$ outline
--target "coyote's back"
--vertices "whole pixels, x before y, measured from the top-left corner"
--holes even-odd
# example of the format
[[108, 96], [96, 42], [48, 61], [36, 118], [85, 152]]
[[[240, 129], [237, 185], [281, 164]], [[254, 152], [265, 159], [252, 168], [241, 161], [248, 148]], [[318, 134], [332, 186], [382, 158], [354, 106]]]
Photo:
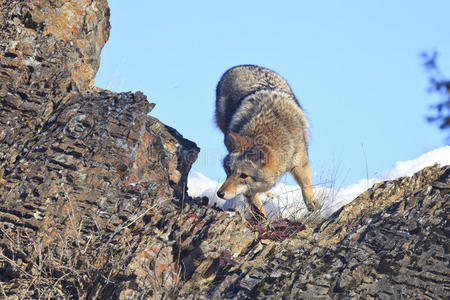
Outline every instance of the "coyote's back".
[[225, 72], [222, 77], [217, 86], [216, 93], [216, 111], [215, 116], [218, 127], [225, 133], [226, 133], [232, 117], [240, 105], [242, 100], [247, 96], [259, 90], [277, 90], [293, 95], [293, 93], [287, 82], [280, 76], [276, 73], [268, 69], [253, 65], [240, 65], [232, 68]]

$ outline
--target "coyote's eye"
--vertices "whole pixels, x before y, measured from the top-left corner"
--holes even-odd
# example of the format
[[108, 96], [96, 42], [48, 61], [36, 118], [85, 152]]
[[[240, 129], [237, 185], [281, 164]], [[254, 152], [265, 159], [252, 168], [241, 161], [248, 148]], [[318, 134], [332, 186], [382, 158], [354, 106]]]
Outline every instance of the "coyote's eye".
[[245, 179], [249, 176], [247, 174], [243, 173], [241, 173], [240, 176], [241, 179]]

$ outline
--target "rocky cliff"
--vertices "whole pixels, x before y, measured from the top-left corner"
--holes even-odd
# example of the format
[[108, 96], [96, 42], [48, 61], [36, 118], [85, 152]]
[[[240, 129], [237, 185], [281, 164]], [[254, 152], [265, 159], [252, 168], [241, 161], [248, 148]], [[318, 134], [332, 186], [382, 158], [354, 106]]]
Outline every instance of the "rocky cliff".
[[224, 212], [207, 206], [207, 199], [190, 200], [186, 194], [186, 176], [199, 151], [196, 145], [148, 114], [153, 107], [142, 93], [116, 93], [91, 87], [99, 64], [100, 52], [109, 35], [109, 11], [106, 0], [4, 1], [0, 3], [0, 263], [0, 297], [11, 299], [140, 299], [183, 298], [187, 299], [260, 298], [330, 298], [405, 299], [446, 298], [450, 296], [448, 224], [449, 208], [450, 168], [435, 166], [423, 170], [412, 177], [378, 184], [320, 224], [299, 224], [281, 220], [271, 224], [250, 224], [238, 212]]

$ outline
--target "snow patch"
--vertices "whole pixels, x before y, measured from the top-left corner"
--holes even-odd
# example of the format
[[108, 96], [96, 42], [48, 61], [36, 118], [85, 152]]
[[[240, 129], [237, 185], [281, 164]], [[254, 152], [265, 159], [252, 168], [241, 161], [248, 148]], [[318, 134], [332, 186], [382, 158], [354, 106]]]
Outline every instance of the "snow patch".
[[[314, 192], [319, 200], [320, 198], [323, 204], [320, 214], [326, 217], [352, 201], [358, 196], [376, 183], [387, 180], [391, 180], [405, 176], [410, 176], [424, 168], [438, 163], [442, 166], [450, 165], [450, 145], [427, 152], [416, 159], [405, 161], [398, 161], [393, 168], [383, 172], [379, 176], [369, 179], [361, 179], [356, 183], [340, 189], [324, 186], [319, 186], [314, 188]], [[267, 213], [271, 217], [284, 217], [297, 219], [306, 215], [307, 211], [303, 201], [300, 187], [281, 183], [277, 183], [270, 191], [261, 196]], [[245, 202], [244, 197], [240, 196], [228, 201], [218, 198], [216, 193], [221, 184], [211, 179], [196, 171], [191, 171], [188, 177], [188, 194], [192, 197], [208, 197], [210, 205], [214, 204], [225, 209], [235, 208]]]

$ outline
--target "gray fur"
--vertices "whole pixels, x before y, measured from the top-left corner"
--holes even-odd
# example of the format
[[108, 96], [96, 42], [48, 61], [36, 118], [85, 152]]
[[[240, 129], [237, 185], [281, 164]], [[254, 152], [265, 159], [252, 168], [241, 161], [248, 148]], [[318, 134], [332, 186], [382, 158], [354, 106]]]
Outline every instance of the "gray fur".
[[[225, 72], [218, 84], [216, 92], [216, 121], [219, 128], [223, 131], [225, 138], [225, 144], [229, 152], [224, 161], [224, 166], [228, 177], [221, 189], [230, 189], [226, 186], [236, 186], [236, 193], [229, 193], [230, 197], [237, 193], [243, 193], [251, 203], [256, 194], [269, 190], [285, 172], [291, 172], [302, 187], [305, 201], [309, 210], [318, 209], [318, 203], [313, 195], [307, 150], [308, 128], [307, 120], [301, 107], [288, 84], [282, 77], [270, 70], [249, 64], [232, 68]], [[244, 180], [236, 177], [243, 173], [250, 176]], [[233, 135], [229, 133], [237, 133], [238, 139]]]
[[287, 82], [278, 74], [268, 69], [253, 65], [241, 65], [228, 69], [223, 75], [216, 88], [216, 120], [218, 124], [225, 124], [226, 127], [219, 126], [224, 133], [228, 130], [227, 126], [230, 122], [233, 115], [243, 99], [247, 96], [258, 91], [265, 90], [275, 90], [284, 92], [292, 95], [296, 103], [300, 106]]

